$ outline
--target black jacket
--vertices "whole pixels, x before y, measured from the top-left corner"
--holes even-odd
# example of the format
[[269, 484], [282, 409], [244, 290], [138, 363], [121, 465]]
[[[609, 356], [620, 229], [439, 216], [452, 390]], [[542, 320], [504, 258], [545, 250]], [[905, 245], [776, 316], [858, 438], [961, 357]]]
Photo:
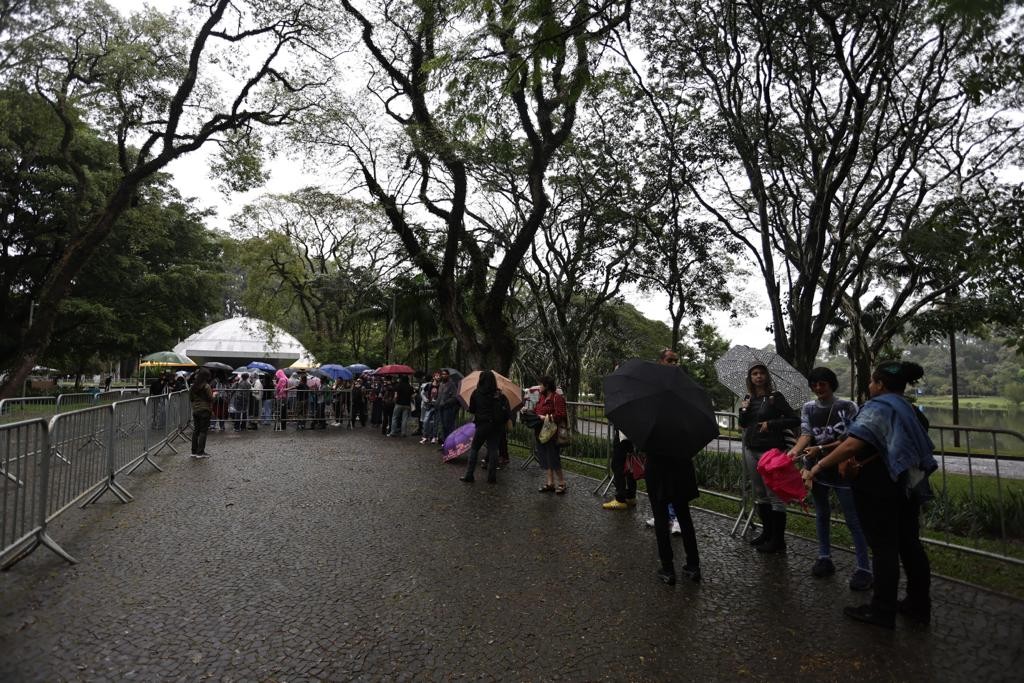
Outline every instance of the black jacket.
[[[799, 429], [800, 420], [798, 415], [779, 391], [766, 396], [749, 397], [749, 408], [739, 410], [739, 425], [744, 428], [743, 444], [752, 451], [763, 452], [773, 448], [786, 449], [785, 431]], [[763, 422], [768, 422], [768, 430], [762, 433], [758, 426]]]

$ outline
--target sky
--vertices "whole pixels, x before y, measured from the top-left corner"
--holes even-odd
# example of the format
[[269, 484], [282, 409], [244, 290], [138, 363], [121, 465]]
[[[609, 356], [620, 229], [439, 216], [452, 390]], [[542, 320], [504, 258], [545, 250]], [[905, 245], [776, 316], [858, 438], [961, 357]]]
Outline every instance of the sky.
[[[209, 147], [175, 161], [167, 170], [172, 175], [174, 184], [184, 197], [195, 198], [198, 208], [209, 208], [217, 212], [212, 227], [223, 230], [227, 228], [229, 218], [247, 204], [267, 193], [287, 193], [312, 185], [332, 185], [332, 179], [307, 171], [301, 160], [278, 158], [269, 167], [270, 176], [265, 186], [249, 192], [224, 195], [209, 176]], [[721, 336], [733, 343], [761, 347], [772, 342], [772, 337], [765, 329], [771, 320], [763, 290], [755, 277], [739, 284], [738, 290], [752, 313], [740, 321], [731, 321], [727, 313], [716, 314], [711, 321], [718, 329]], [[640, 293], [634, 289], [624, 291], [624, 297], [647, 317], [670, 324], [667, 308], [667, 297]], [[184, 0], [149, 0], [145, 3], [163, 12], [185, 7]], [[141, 3], [136, 0], [107, 0], [110, 4], [125, 13], [139, 9]]]

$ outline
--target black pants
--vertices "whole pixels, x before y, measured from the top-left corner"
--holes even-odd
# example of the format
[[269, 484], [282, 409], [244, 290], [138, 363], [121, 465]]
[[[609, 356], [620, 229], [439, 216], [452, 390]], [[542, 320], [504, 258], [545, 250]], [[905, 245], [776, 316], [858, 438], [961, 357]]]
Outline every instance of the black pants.
[[191, 454], [196, 455], [205, 453], [205, 446], [211, 422], [211, 412], [206, 410], [203, 410], [193, 413], [193, 429], [191, 447]]
[[930, 563], [920, 539], [920, 502], [916, 496], [907, 497], [902, 486], [891, 481], [880, 459], [865, 466], [860, 477], [853, 486], [854, 498], [859, 518], [872, 553], [874, 584], [872, 605], [877, 611], [894, 613], [897, 607], [898, 587], [901, 561], [907, 577], [907, 600], [917, 610], [930, 610]]
[[367, 423], [367, 412], [365, 403], [361, 402], [353, 403], [350, 419], [351, 426], [355, 426], [357, 419], [364, 428]]
[[[668, 498], [656, 498], [652, 493], [650, 501], [654, 518], [658, 555], [664, 568], [674, 568], [674, 557], [672, 548], [668, 507], [670, 503], [673, 505], [682, 534], [682, 539], [686, 556], [686, 566], [693, 568], [699, 567], [699, 555], [695, 531], [690, 511], [688, 498], [684, 493]], [[651, 482], [652, 471], [648, 470], [647, 475], [648, 492], [662, 490], [657, 482]]]
[[469, 453], [465, 476], [472, 477], [475, 471], [480, 448], [486, 443], [488, 455], [487, 462], [488, 480], [496, 480], [501, 440], [504, 430], [500, 428], [492, 428], [482, 429], [478, 428], [474, 436]]
[[633, 449], [632, 443], [628, 440], [620, 440], [613, 448], [610, 464], [615, 488], [615, 499], [621, 502], [631, 499], [636, 499], [637, 482], [630, 474], [625, 471], [625, 464], [627, 456]]

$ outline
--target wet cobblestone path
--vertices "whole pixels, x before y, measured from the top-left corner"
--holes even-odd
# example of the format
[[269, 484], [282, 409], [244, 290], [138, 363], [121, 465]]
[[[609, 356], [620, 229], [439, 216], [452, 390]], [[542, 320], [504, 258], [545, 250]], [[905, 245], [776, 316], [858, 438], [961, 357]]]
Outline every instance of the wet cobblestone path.
[[204, 680], [245, 681], [453, 680], [539, 681], [880, 680], [1021, 680], [1024, 663], [1024, 603], [935, 579], [933, 625], [926, 631], [900, 621], [893, 632], [847, 621], [840, 607], [867, 599], [846, 589], [852, 556], [839, 554], [837, 575], [821, 581], [808, 576], [815, 550], [810, 543], [794, 539], [786, 556], [762, 557], [728, 534], [728, 520], [695, 511], [705, 582], [667, 587], [657, 582], [654, 534], [645, 528], [646, 500], [634, 512], [604, 512], [589, 480], [571, 476], [565, 497], [537, 493], [539, 470], [502, 469], [497, 486], [459, 483], [462, 465], [441, 465], [439, 453], [410, 439], [388, 440], [369, 430], [212, 435], [206, 462], [164, 453], [157, 458], [166, 473], [145, 470], [123, 479], [136, 501], [124, 506], [108, 497], [85, 511], [70, 510], [50, 528], [55, 539], [81, 561], [72, 568], [42, 549], [0, 577], [0, 681]]

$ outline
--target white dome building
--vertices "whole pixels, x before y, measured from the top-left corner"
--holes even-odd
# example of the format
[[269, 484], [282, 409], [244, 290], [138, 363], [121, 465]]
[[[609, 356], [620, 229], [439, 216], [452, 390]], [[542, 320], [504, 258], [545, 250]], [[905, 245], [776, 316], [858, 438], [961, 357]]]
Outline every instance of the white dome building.
[[199, 364], [210, 361], [219, 361], [234, 365], [240, 362], [263, 361], [278, 367], [285, 367], [301, 358], [313, 358], [296, 338], [269, 322], [249, 317], [237, 317], [224, 320], [208, 325], [175, 346], [173, 350], [188, 357]]

